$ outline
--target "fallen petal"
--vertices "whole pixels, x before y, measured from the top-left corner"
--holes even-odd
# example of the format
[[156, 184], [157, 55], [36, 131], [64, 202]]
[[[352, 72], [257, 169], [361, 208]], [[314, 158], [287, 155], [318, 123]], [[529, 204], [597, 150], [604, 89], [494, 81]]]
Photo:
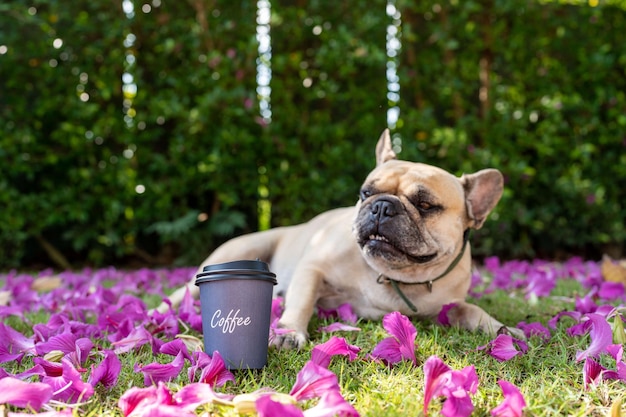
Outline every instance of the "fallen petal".
[[117, 380], [121, 371], [121, 363], [116, 354], [112, 351], [107, 351], [104, 358], [96, 368], [92, 367], [92, 371], [89, 377], [88, 382], [95, 387], [98, 383], [102, 383], [105, 388], [112, 388], [117, 384]]
[[589, 347], [583, 351], [579, 351], [576, 356], [576, 361], [578, 362], [587, 358], [588, 357], [595, 357], [601, 353], [606, 351], [607, 347], [612, 344], [612, 330], [610, 325], [607, 321], [605, 317], [595, 313], [590, 313], [584, 316], [588, 320], [585, 324], [586, 330], [590, 328], [589, 332], [591, 340]]
[[313, 347], [311, 359], [314, 363], [326, 368], [329, 366], [332, 356], [339, 355], [349, 356], [348, 357], [350, 361], [355, 360], [361, 349], [356, 346], [348, 344], [344, 338], [333, 336], [326, 342]]
[[146, 365], [135, 365], [135, 372], [140, 372], [144, 374], [144, 385], [147, 386], [160, 382], [168, 382], [179, 375], [184, 365], [184, 356], [181, 351], [171, 363], [167, 364], [163, 364], [156, 362]]
[[53, 388], [47, 384], [38, 382], [30, 383], [11, 377], [0, 378], [0, 404], [9, 404], [16, 407], [25, 408], [31, 408], [35, 410], [39, 410], [43, 404], [47, 403], [52, 398], [53, 392]]
[[359, 417], [359, 414], [353, 406], [348, 402], [344, 398], [339, 391], [332, 390], [324, 393], [320, 399], [319, 403], [315, 406], [309, 409], [304, 411], [304, 417], [332, 417], [336, 416], [347, 417]]
[[256, 408], [259, 417], [303, 417], [304, 415], [302, 411], [296, 405], [283, 403], [272, 399], [271, 395], [264, 395], [256, 401]]
[[352, 326], [340, 322], [336, 322], [326, 326], [320, 327], [319, 330], [321, 332], [326, 332], [328, 333], [338, 331], [361, 331], [361, 328]]
[[503, 391], [504, 399], [500, 404], [491, 411], [491, 416], [502, 417], [522, 417], [524, 408], [526, 407], [525, 399], [517, 387], [513, 384], [504, 380], [500, 380], [498, 383]]
[[424, 386], [424, 396], [423, 411], [426, 416], [427, 410], [432, 398], [440, 395], [442, 389], [450, 379], [451, 375], [450, 374], [451, 369], [437, 356], [430, 356], [423, 365], [424, 379], [425, 377]]
[[298, 401], [320, 397], [325, 392], [331, 390], [340, 390], [337, 377], [333, 372], [323, 367], [316, 364], [312, 361], [308, 361], [297, 375], [296, 382], [289, 394], [294, 397]]

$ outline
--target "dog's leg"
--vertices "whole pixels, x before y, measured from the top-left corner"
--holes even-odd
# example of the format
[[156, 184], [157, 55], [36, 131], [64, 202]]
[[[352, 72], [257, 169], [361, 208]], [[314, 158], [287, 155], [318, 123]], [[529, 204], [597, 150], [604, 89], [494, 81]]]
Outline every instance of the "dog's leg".
[[520, 339], [525, 339], [524, 333], [519, 329], [506, 326], [491, 316], [478, 306], [465, 302], [460, 302], [448, 311], [447, 315], [451, 325], [460, 327], [471, 331], [480, 330], [490, 335], [494, 336], [498, 333], [504, 331], [508, 332], [513, 336]]
[[279, 335], [274, 339], [273, 343], [276, 347], [290, 349], [294, 348], [298, 349], [304, 346], [308, 339], [308, 325], [319, 297], [319, 292], [324, 278], [322, 272], [309, 270], [307, 271], [297, 270], [294, 274], [294, 278], [290, 284], [285, 297], [285, 309], [283, 314], [278, 323], [278, 327], [290, 331], [287, 333]]

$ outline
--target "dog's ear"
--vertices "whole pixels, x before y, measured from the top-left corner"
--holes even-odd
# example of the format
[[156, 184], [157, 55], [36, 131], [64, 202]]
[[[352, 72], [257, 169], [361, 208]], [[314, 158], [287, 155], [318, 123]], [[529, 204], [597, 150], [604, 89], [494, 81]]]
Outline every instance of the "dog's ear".
[[472, 174], [464, 174], [460, 180], [465, 192], [466, 207], [468, 216], [473, 222], [470, 226], [478, 230], [482, 226], [488, 215], [498, 202], [502, 195], [503, 191], [503, 176], [497, 169], [485, 169]]
[[385, 129], [381, 135], [377, 144], [376, 149], [376, 160], [377, 166], [381, 165], [385, 162], [389, 160], [397, 159], [396, 153], [394, 152], [390, 135], [389, 129]]

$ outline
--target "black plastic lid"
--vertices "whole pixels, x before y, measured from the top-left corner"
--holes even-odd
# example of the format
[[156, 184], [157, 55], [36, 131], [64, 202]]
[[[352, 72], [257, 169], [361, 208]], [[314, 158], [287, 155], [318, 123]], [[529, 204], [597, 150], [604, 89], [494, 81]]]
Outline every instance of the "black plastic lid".
[[269, 270], [269, 265], [263, 261], [257, 260], [240, 260], [226, 263], [208, 265], [203, 268], [203, 272], [196, 275], [195, 285], [199, 285], [200, 283], [214, 281], [229, 279], [260, 280], [268, 281], [275, 285], [277, 284], [276, 275]]
[[229, 262], [219, 264], [207, 265], [203, 268], [203, 272], [217, 271], [230, 270], [253, 270], [265, 272], [270, 272], [269, 265], [265, 262], [258, 260], [239, 260], [235, 261]]

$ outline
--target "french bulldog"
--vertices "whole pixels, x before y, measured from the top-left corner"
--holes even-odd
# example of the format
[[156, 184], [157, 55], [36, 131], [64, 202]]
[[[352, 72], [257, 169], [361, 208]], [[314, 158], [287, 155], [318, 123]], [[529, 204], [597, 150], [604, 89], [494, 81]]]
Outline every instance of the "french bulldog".
[[[366, 178], [361, 188], [359, 200], [355, 206], [330, 210], [303, 224], [277, 228], [241, 236], [228, 241], [213, 252], [199, 267], [199, 273], [205, 265], [244, 259], [259, 259], [268, 263], [279, 280], [274, 293], [285, 297], [285, 308], [278, 327], [291, 330], [276, 337], [272, 343], [282, 348], [301, 348], [308, 340], [307, 327], [316, 307], [332, 309], [349, 302], [357, 316], [367, 319], [378, 319], [387, 313], [398, 311], [406, 315], [424, 319], [436, 317], [444, 305], [453, 304], [447, 312], [449, 323], [471, 331], [480, 330], [492, 335], [504, 330], [518, 337], [524, 337], [519, 329], [506, 327], [479, 307], [465, 301], [471, 282], [471, 252], [468, 238], [470, 229], [479, 229], [503, 193], [503, 177], [497, 169], [485, 169], [459, 178], [436, 166], [399, 160], [393, 150], [389, 131], [385, 129], [376, 146], [376, 167]], [[171, 306], [180, 304], [186, 290], [183, 286], [170, 295]], [[187, 287], [195, 297], [199, 293], [193, 280]], [[164, 312], [169, 306], [164, 303], [157, 309]]]

